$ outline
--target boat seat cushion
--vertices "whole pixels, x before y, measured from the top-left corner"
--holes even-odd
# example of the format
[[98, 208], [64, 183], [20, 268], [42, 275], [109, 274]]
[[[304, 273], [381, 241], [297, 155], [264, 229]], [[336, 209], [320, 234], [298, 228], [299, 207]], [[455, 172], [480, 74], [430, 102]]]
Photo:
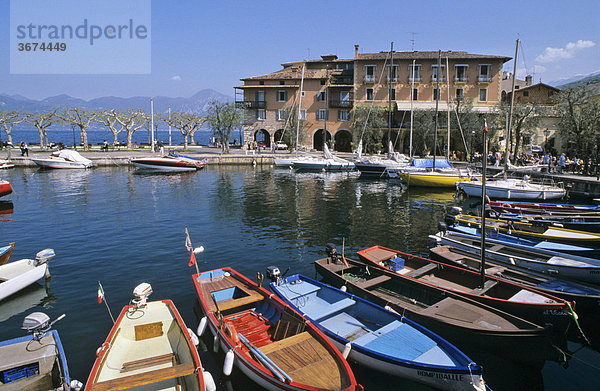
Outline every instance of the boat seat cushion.
[[310, 312], [307, 312], [308, 315], [315, 320], [319, 320], [325, 318], [345, 309], [355, 304], [356, 303], [353, 299], [349, 298], [345, 298], [341, 300], [331, 304], [320, 305], [319, 307]]
[[368, 331], [368, 328], [364, 324], [354, 317], [344, 312], [342, 312], [321, 322], [321, 324], [324, 328], [329, 330], [333, 333], [349, 340], [352, 340]]

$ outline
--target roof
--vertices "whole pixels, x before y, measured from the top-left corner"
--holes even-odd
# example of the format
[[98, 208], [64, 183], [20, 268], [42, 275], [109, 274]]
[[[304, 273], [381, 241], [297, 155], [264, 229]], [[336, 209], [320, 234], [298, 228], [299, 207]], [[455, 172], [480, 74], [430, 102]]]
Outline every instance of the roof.
[[[267, 80], [296, 79], [300, 80], [302, 76], [302, 67], [300, 66], [288, 66], [283, 69], [265, 75], [242, 78], [241, 81], [250, 80]], [[342, 74], [343, 70], [332, 69], [328, 70], [324, 69], [305, 69], [304, 76], [305, 79], [326, 79], [328, 74], [329, 76]]]
[[[448, 57], [450, 59], [496, 59], [504, 62], [508, 61], [512, 58], [505, 56], [489, 55], [473, 54], [462, 51], [454, 51], [450, 50], [448, 51], [441, 51], [441, 57], [444, 58]], [[394, 59], [405, 60], [422, 59], [424, 60], [429, 59], [434, 60], [438, 58], [438, 51], [395, 51], [393, 54]], [[389, 55], [389, 51], [374, 53], [359, 53], [356, 59], [359, 60], [385, 60]]]
[[[516, 87], [515, 91], [518, 93], [525, 90], [530, 89], [534, 87], [542, 87], [553, 90], [557, 92], [561, 90], [557, 88], [540, 82], [540, 83], [535, 84], [518, 88], [518, 90]], [[507, 94], [511, 94], [513, 92], [511, 91], [507, 91]]]

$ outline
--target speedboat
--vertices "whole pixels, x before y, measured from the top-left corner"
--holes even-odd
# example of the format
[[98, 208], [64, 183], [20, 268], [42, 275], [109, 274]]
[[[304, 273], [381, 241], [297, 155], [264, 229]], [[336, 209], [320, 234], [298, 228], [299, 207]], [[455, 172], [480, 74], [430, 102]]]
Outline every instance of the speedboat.
[[14, 166], [14, 165], [11, 161], [3, 159], [0, 159], [0, 169], [6, 169], [13, 168]]
[[129, 160], [137, 169], [142, 170], [166, 172], [177, 172], [194, 171], [202, 169], [204, 167], [205, 163], [204, 159], [200, 160], [181, 155], [168, 155], [170, 156], [133, 158]]
[[[566, 195], [566, 189], [558, 186], [533, 183], [526, 179], [506, 178], [508, 179], [489, 180], [486, 184], [486, 195], [492, 199], [504, 199], [508, 200], [521, 199], [546, 200], [553, 199], [560, 199]], [[469, 182], [461, 182], [456, 184], [457, 190], [463, 192], [471, 197], [481, 197], [482, 191], [482, 181], [471, 181]]]
[[50, 249], [46, 249], [37, 253], [35, 260], [29, 259], [25, 259], [8, 263], [4, 265], [0, 266], [0, 301], [34, 283], [43, 277], [49, 277], [48, 265], [48, 261], [55, 256], [54, 250]]
[[0, 197], [2, 197], [6, 195], [11, 194], [13, 190], [9, 182], [4, 180], [0, 180]]
[[43, 169], [85, 169], [94, 166], [94, 162], [82, 156], [77, 151], [69, 150], [60, 150], [52, 153], [48, 158], [44, 159], [32, 158], [31, 160]]

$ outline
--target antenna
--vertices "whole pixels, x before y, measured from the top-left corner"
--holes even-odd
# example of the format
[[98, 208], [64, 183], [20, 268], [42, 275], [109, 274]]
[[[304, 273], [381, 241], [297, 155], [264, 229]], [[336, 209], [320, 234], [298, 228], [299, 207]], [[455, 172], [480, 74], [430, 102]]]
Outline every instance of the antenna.
[[414, 51], [415, 41], [415, 35], [419, 35], [418, 34], [417, 32], [410, 32], [408, 33], [411, 34], [412, 39], [411, 37], [410, 41], [411, 47], [411, 51]]

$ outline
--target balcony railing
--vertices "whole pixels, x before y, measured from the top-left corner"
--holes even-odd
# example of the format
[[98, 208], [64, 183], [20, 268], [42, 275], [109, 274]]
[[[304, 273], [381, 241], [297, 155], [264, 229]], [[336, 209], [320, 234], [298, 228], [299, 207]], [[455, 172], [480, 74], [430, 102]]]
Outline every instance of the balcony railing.
[[339, 100], [333, 100], [333, 99], [329, 101], [329, 107], [334, 108], [349, 108], [353, 106], [353, 99]]
[[415, 76], [414, 78], [410, 76], [408, 78], [408, 82], [421, 82], [422, 80], [423, 79], [419, 76]]
[[469, 81], [469, 79], [467, 75], [463, 75], [461, 76], [455, 76], [454, 81], [457, 82], [465, 82], [465, 83]]
[[479, 75], [478, 77], [478, 81], [481, 82], [491, 82], [492, 80], [492, 76], [488, 75]]
[[395, 83], [399, 81], [399, 78], [395, 76], [389, 77], [391, 76], [387, 76], [386, 79], [389, 82]]
[[331, 84], [336, 85], [351, 85], [354, 83], [353, 78], [352, 76], [333, 76], [330, 81], [331, 81]]
[[365, 75], [364, 80], [365, 82], [370, 83], [374, 83], [375, 81], [375, 76], [373, 75]]
[[[431, 78], [431, 82], [436, 83], [438, 81], [436, 76], [434, 75], [432, 75]], [[440, 82], [445, 82], [446, 80], [445, 76], [441, 76], [439, 79]]]
[[254, 109], [261, 108], [266, 108], [266, 101], [239, 101], [235, 103], [238, 108]]

